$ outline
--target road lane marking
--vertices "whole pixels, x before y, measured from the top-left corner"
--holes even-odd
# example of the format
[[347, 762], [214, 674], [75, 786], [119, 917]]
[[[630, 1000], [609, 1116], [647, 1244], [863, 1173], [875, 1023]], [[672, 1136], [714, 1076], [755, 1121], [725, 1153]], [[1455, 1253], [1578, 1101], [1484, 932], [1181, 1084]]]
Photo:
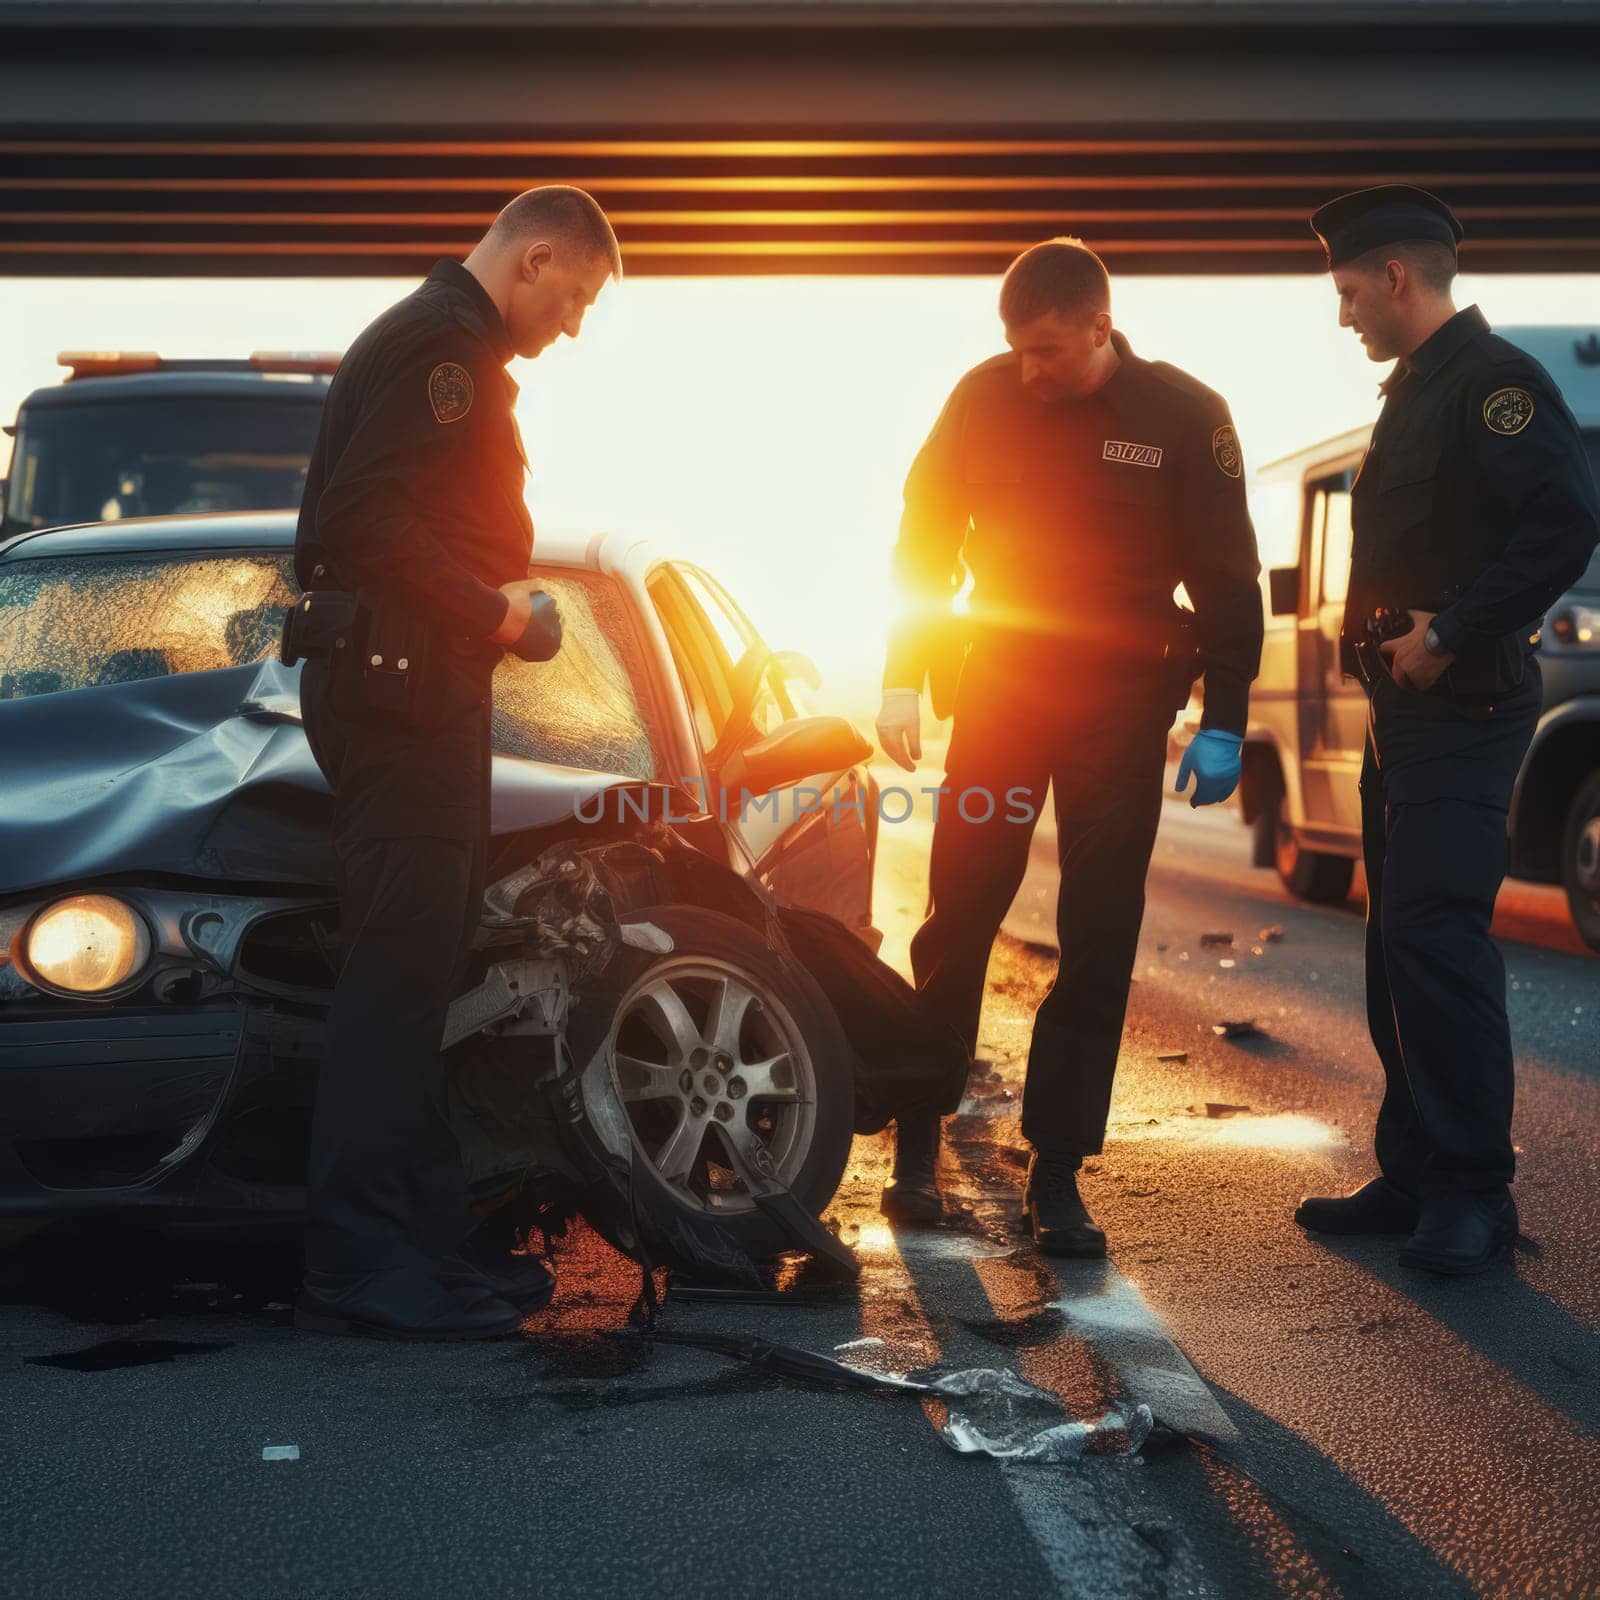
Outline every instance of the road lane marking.
[[1181, 1432], [1216, 1441], [1237, 1440], [1239, 1432], [1137, 1286], [1109, 1262], [1051, 1262], [1063, 1292], [1053, 1305], [1117, 1375], [1129, 1402], [1148, 1404], [1158, 1420]]

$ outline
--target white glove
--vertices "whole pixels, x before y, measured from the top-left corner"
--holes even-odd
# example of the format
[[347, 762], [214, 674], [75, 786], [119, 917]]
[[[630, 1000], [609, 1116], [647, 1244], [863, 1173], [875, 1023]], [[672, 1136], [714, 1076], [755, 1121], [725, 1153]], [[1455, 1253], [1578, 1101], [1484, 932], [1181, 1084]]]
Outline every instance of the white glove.
[[920, 694], [917, 690], [892, 688], [884, 691], [881, 708], [876, 723], [876, 733], [885, 754], [907, 771], [913, 771], [922, 753], [921, 744]]

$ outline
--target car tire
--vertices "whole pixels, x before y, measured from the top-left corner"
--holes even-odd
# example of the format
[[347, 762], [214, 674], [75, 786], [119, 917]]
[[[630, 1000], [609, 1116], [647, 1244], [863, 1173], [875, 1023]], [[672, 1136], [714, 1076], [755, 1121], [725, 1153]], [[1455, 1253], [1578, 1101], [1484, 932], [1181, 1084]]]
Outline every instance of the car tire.
[[1355, 862], [1348, 858], [1310, 850], [1298, 841], [1288, 820], [1285, 796], [1280, 789], [1271, 815], [1274, 843], [1273, 860], [1281, 880], [1295, 898], [1314, 904], [1341, 904], [1347, 899], [1353, 879]]
[[[755, 1260], [769, 1260], [797, 1242], [744, 1194], [728, 1138], [761, 1138], [782, 1179], [807, 1212], [819, 1216], [838, 1188], [850, 1154], [854, 1120], [854, 1054], [826, 996], [810, 973], [766, 943], [748, 924], [723, 913], [689, 905], [629, 908], [625, 922], [651, 924], [671, 937], [673, 948], [664, 954], [624, 946], [601, 975], [575, 989], [566, 1037], [581, 1078], [587, 1118], [612, 1157], [631, 1159], [633, 1147], [643, 1150], [663, 1179], [711, 1217]], [[732, 1039], [731, 1063], [715, 1060], [711, 1011], [719, 985], [744, 1008], [742, 1023]], [[585, 1215], [610, 1242], [625, 1249], [633, 1228], [622, 1207], [603, 1203], [586, 1207]], [[667, 1041], [663, 1015], [669, 993], [682, 1003], [702, 1061]], [[743, 1091], [740, 1065], [790, 1057], [787, 1083], [781, 1067], [768, 1066], [766, 1076], [775, 1098], [760, 1095], [754, 1074]], [[693, 1172], [680, 1172], [682, 1149], [673, 1129], [699, 1141]]]
[[1581, 937], [1592, 950], [1600, 951], [1600, 772], [1595, 772], [1581, 785], [1569, 809], [1563, 833], [1561, 857], [1561, 876], [1573, 921]]

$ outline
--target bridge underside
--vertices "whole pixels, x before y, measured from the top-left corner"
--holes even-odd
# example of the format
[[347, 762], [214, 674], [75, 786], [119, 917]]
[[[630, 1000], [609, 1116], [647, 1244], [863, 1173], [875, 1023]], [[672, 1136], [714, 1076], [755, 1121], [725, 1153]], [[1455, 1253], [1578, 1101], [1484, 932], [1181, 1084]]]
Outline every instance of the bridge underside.
[[1419, 182], [1446, 195], [1468, 227], [1463, 265], [1475, 271], [1600, 271], [1600, 116], [1592, 71], [1600, 29], [1581, 25], [1200, 26], [1154, 7], [1139, 26], [927, 27], [317, 27], [81, 29], [7, 25], [0, 11], [0, 274], [411, 275], [470, 246], [505, 199], [535, 182], [576, 182], [592, 190], [614, 217], [631, 273], [991, 273], [1037, 238], [1068, 231], [1090, 240], [1118, 273], [1283, 273], [1321, 269], [1305, 216], [1333, 192], [1389, 180]]

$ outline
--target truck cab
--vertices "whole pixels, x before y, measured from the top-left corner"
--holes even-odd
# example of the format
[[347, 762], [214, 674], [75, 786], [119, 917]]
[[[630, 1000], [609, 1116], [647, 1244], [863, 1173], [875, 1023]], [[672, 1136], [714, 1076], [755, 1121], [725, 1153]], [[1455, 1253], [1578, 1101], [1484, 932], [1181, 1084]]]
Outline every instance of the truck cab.
[[247, 359], [175, 360], [144, 352], [65, 352], [57, 360], [70, 370], [64, 382], [28, 394], [8, 431], [14, 439], [8, 478], [0, 483], [0, 537], [57, 526], [170, 514], [297, 508], [337, 355], [258, 352]]
[[[1268, 621], [1260, 674], [1253, 690], [1240, 793], [1243, 817], [1254, 833], [1253, 863], [1274, 866], [1291, 892], [1308, 901], [1336, 903], [1346, 898], [1361, 851], [1359, 777], [1367, 724], [1367, 699], [1360, 684], [1341, 675], [1338, 643], [1351, 559], [1351, 489], [1370, 437], [1370, 424], [1266, 465], [1252, 487], [1252, 510], [1267, 570]], [[1545, 617], [1538, 644], [1545, 689], [1542, 715], [1516, 787], [1508, 819], [1511, 875], [1564, 886], [1577, 930], [1591, 947], [1600, 951], [1600, 558], [1597, 554], [1580, 580]], [[1496, 330], [1535, 357], [1554, 377], [1582, 427], [1593, 471], [1600, 475], [1600, 332], [1585, 328], [1546, 326]]]

